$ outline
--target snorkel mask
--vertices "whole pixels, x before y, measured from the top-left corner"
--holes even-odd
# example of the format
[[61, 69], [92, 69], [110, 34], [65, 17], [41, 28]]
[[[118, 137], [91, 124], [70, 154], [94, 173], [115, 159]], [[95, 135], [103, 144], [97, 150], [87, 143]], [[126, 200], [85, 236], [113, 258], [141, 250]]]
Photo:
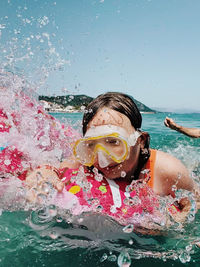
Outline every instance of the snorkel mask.
[[102, 125], [100, 126], [96, 126], [89, 128], [84, 137], [76, 141], [75, 146], [74, 144], [73, 152], [77, 160], [82, 164], [89, 167], [93, 165], [96, 160], [96, 157], [98, 157], [98, 162], [100, 167], [103, 168], [107, 167], [112, 161], [119, 163], [123, 162], [127, 158], [129, 157], [130, 147], [135, 145], [140, 134], [140, 133], [136, 131], [130, 135], [126, 131], [125, 129], [114, 125]]

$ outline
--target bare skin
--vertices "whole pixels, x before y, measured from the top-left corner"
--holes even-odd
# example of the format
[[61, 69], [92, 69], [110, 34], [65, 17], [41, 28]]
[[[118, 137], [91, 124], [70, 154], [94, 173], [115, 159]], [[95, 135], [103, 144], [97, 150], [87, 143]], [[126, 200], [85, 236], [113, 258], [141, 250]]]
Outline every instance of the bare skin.
[[192, 128], [184, 127], [175, 123], [173, 119], [166, 117], [164, 122], [165, 126], [170, 128], [171, 129], [175, 130], [188, 136], [194, 138], [200, 138], [200, 129], [196, 128]]
[[185, 166], [176, 158], [168, 154], [161, 151], [157, 151], [156, 157], [155, 170], [154, 186], [153, 188], [154, 192], [158, 194], [163, 196], [167, 195], [171, 195], [174, 196], [173, 186], [176, 186], [177, 189], [185, 189], [189, 191], [193, 191], [194, 185], [193, 180], [189, 177], [189, 173]]

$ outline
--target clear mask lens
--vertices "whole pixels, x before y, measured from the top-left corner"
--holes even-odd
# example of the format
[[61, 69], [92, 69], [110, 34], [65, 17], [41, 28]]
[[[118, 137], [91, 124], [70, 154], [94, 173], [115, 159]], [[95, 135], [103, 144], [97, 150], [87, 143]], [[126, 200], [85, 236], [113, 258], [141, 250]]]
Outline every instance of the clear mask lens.
[[[114, 136], [105, 136], [107, 137], [97, 138], [88, 138], [79, 140], [76, 144], [74, 148], [74, 154], [76, 157], [83, 165], [90, 166], [94, 163], [95, 160], [97, 155], [99, 156], [101, 163], [101, 165], [105, 165], [105, 156], [106, 154], [107, 158], [116, 162], [122, 162], [127, 157], [129, 149], [126, 141]], [[101, 152], [100, 154], [98, 153]]]

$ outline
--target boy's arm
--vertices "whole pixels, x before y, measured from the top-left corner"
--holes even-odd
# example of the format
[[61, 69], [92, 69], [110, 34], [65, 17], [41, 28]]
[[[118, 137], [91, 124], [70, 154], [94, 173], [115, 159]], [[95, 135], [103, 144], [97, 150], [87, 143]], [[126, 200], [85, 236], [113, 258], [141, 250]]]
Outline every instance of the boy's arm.
[[195, 187], [195, 184], [192, 178], [190, 177], [189, 172], [182, 162], [173, 156], [167, 153], [161, 151], [157, 151], [155, 169], [155, 174], [154, 191], [158, 194], [162, 196], [165, 196], [170, 195], [175, 198], [175, 191], [179, 189], [189, 190], [187, 191], [193, 192]]

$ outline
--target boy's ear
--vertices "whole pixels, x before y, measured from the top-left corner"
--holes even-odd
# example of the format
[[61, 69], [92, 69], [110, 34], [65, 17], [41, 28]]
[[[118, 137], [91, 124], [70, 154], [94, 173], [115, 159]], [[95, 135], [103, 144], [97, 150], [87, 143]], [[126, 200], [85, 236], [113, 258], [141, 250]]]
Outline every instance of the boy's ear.
[[147, 149], [149, 148], [150, 138], [149, 134], [146, 132], [141, 132], [141, 134], [139, 138], [138, 139], [141, 149], [147, 148]]

